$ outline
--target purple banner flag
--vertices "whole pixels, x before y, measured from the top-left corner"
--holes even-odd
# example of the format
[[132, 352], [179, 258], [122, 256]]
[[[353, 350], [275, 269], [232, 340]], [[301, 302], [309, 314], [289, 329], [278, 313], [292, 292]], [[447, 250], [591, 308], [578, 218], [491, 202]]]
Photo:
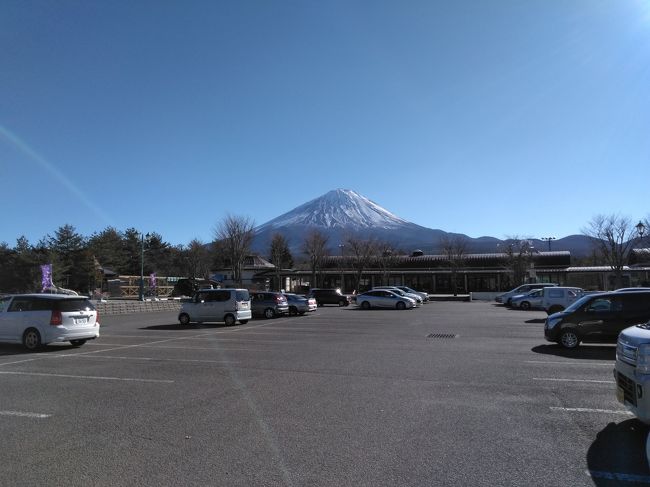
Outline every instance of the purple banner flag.
[[40, 266], [42, 273], [42, 291], [40, 292], [45, 292], [46, 289], [50, 289], [53, 285], [52, 278], [52, 264], [45, 264]]

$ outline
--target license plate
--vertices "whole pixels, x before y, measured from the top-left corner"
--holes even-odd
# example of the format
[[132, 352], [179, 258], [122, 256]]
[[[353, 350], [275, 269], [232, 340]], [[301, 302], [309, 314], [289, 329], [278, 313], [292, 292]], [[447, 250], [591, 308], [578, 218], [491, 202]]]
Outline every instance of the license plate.
[[75, 324], [78, 325], [83, 325], [88, 323], [88, 318], [75, 318], [74, 321]]
[[624, 391], [622, 387], [618, 386], [617, 385], [616, 395], [617, 399], [620, 403], [624, 403]]

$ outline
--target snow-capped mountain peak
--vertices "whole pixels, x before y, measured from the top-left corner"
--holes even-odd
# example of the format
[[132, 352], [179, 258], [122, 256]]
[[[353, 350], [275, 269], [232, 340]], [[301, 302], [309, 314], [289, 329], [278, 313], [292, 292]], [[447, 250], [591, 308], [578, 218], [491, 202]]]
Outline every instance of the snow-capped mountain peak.
[[382, 207], [356, 192], [348, 189], [336, 189], [310, 201], [266, 223], [256, 229], [259, 231], [271, 228], [295, 225], [304, 225], [328, 228], [343, 228], [350, 227], [382, 229], [392, 229], [410, 223], [398, 217]]

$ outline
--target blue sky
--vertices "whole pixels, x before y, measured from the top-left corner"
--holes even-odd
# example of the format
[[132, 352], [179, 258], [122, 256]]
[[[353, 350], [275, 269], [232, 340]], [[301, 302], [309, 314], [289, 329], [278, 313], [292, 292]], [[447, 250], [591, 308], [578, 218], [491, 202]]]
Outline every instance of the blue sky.
[[636, 219], [648, 216], [647, 194], [650, 181], [650, 0], [359, 1], [55, 1], [6, 0], [0, 3], [0, 202], [4, 210], [0, 240], [12, 244], [23, 234], [33, 243], [68, 222], [87, 236], [108, 226], [156, 231], [173, 244], [212, 239], [214, 226], [227, 214], [250, 216], [259, 225], [334, 188], [354, 189], [402, 218], [424, 226], [476, 236], [563, 236], [578, 233], [594, 215], [616, 213]]

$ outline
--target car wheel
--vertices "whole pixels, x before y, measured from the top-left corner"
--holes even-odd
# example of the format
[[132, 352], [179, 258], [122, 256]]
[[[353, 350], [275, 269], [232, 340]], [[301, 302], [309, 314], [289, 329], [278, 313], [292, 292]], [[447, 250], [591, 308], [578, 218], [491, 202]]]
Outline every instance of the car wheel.
[[305, 311], [300, 311], [298, 314], [301, 316], [303, 316], [305, 313]]
[[573, 349], [577, 347], [580, 343], [580, 338], [574, 330], [568, 329], [570, 330], [565, 330], [560, 334], [559, 341], [560, 345], [564, 348], [569, 349]]
[[35, 328], [29, 328], [24, 332], [22, 341], [23, 345], [27, 350], [31, 351], [35, 351], [41, 348], [42, 345], [40, 333]]
[[271, 308], [267, 308], [266, 310], [265, 308], [264, 314], [265, 318], [270, 319], [274, 318], [275, 316], [275, 311]]
[[530, 303], [526, 301], [524, 301], [520, 304], [520, 308], [523, 310], [529, 310], [531, 306], [530, 307]]
[[340, 300], [338, 303], [339, 307], [342, 307], [347, 305], [347, 302], [344, 300]]
[[370, 303], [367, 301], [362, 301], [361, 306], [362, 309], [366, 309], [364, 310], [370, 309]]
[[290, 308], [289, 306], [289, 314], [290, 316], [299, 314], [298, 313], [298, 311], [296, 307], [295, 306], [291, 306]]
[[81, 346], [85, 344], [87, 340], [85, 339], [77, 339], [75, 340], [71, 340], [70, 342], [73, 346], [77, 347]]
[[406, 307], [405, 303], [401, 301], [399, 301], [396, 305], [396, 309], [400, 310], [404, 310]]
[[236, 322], [235, 318], [233, 315], [229, 314], [224, 317], [224, 321], [226, 326], [234, 326]]
[[181, 325], [186, 326], [190, 324], [190, 318], [188, 314], [184, 313], [179, 316], [179, 321]]
[[249, 320], [240, 320], [240, 323], [243, 324], [247, 324]]

